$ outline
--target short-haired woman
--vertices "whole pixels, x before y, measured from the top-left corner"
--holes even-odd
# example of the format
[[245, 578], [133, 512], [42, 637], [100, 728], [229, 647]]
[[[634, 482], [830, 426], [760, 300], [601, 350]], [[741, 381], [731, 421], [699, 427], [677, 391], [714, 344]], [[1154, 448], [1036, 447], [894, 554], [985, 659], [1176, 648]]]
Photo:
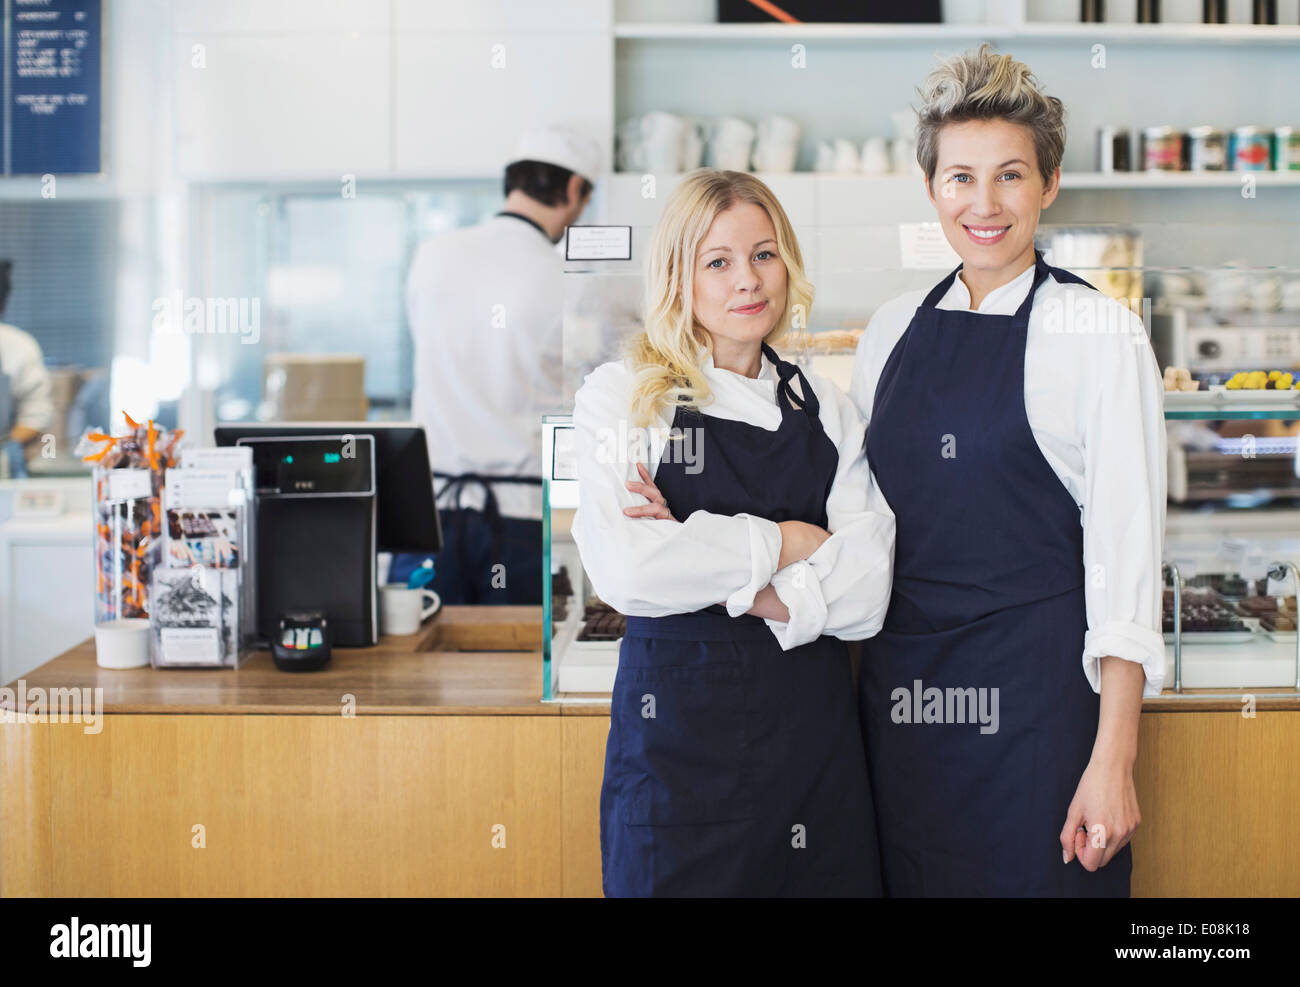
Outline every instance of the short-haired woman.
[[894, 520], [877, 492], [862, 451], [864, 424], [850, 400], [829, 382], [782, 360], [771, 347], [799, 316], [805, 323], [812, 297], [792, 225], [770, 190], [752, 175], [703, 169], [687, 176], [668, 198], [649, 247], [645, 326], [625, 361], [604, 364], [588, 376], [574, 403], [581, 494], [573, 535], [598, 595], [628, 617], [613, 693], [600, 810], [603, 882], [606, 895], [880, 895], [879, 867], [866, 767], [845, 640], [862, 639], [879, 630], [888, 599]]
[[1160, 375], [1139, 318], [1076, 276], [1046, 264], [1033, 242], [1040, 214], [1057, 196], [1065, 135], [1061, 101], [1044, 94], [1026, 66], [985, 47], [944, 62], [925, 82], [918, 128], [918, 158], [943, 230], [963, 264], [927, 293], [908, 294], [882, 306], [871, 320], [855, 362], [853, 397], [869, 421], [866, 451], [898, 523], [893, 594], [883, 632], [863, 646], [861, 702], [887, 895], [1120, 896], [1129, 894], [1131, 834], [1141, 819], [1132, 776], [1142, 695], [1159, 693], [1165, 669], [1160, 617], [1161, 543], [1165, 502], [1165, 442]]

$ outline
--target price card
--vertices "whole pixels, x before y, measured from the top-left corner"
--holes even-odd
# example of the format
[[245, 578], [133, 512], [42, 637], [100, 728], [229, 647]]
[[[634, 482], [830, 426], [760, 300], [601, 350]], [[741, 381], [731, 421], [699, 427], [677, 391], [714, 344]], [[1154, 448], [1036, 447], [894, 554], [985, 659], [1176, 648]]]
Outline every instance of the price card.
[[565, 259], [573, 261], [615, 260], [631, 260], [631, 226], [580, 225], [567, 227]]
[[939, 222], [923, 222], [919, 223], [904, 223], [899, 225], [901, 267], [905, 269], [933, 269], [950, 270], [961, 263], [961, 259], [946, 240]]
[[13, 515], [17, 518], [42, 518], [57, 517], [63, 513], [64, 500], [62, 490], [38, 488], [36, 489], [22, 489], [17, 492], [13, 507]]
[[108, 472], [108, 493], [110, 501], [122, 501], [148, 498], [153, 495], [151, 471], [146, 469], [121, 469]]
[[160, 629], [160, 641], [163, 662], [170, 664], [205, 664], [218, 665], [222, 662], [218, 628], [165, 628]]

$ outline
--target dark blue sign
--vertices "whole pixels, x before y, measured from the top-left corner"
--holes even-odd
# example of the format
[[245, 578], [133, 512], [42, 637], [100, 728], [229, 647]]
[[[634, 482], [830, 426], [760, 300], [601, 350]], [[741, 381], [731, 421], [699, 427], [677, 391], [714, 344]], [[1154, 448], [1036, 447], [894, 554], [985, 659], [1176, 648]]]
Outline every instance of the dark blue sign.
[[57, 174], [90, 173], [100, 172], [101, 96], [101, 49], [102, 27], [100, 0], [6, 0], [9, 39], [6, 54], [5, 110], [9, 120], [7, 161], [9, 174]]

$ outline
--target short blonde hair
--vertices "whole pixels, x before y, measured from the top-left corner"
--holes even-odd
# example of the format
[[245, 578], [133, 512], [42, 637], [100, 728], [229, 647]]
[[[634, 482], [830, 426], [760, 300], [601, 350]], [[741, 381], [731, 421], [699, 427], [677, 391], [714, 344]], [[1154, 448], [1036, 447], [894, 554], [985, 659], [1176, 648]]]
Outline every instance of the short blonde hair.
[[712, 352], [711, 337], [695, 318], [692, 307], [694, 270], [698, 248], [718, 215], [740, 201], [757, 205], [767, 213], [775, 230], [778, 255], [788, 272], [785, 304], [776, 325], [763, 341], [770, 344], [783, 338], [793, 328], [805, 330], [815, 289], [807, 279], [795, 231], [779, 201], [764, 183], [748, 173], [705, 168], [688, 173], [670, 195], [649, 243], [644, 307], [646, 328], [629, 342], [628, 355], [636, 375], [632, 393], [631, 416], [634, 427], [651, 426], [660, 409], [680, 407], [697, 408], [711, 400], [711, 391], [699, 361], [699, 348]]
[[1062, 161], [1065, 139], [1064, 106], [1058, 98], [1046, 94], [1027, 66], [1008, 55], [997, 55], [986, 42], [976, 51], [963, 53], [943, 61], [926, 79], [918, 91], [922, 99], [917, 128], [917, 159], [933, 189], [933, 181], [937, 167], [939, 135], [944, 125], [974, 120], [1003, 119], [1030, 129], [1040, 172], [1047, 183]]

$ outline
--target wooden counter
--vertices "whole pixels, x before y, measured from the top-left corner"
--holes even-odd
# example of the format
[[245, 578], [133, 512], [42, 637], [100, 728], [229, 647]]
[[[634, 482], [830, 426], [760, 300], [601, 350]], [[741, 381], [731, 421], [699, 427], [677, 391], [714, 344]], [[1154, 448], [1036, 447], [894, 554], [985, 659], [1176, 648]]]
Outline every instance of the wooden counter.
[[[598, 800], [608, 722], [608, 703], [541, 703], [540, 607], [446, 607], [419, 636], [383, 639], [375, 648], [338, 650], [322, 672], [281, 673], [262, 652], [236, 670], [104, 670], [95, 665], [93, 644], [87, 641], [22, 678], [29, 699], [34, 689], [103, 689], [103, 717], [96, 729], [79, 722], [0, 723], [0, 896], [600, 895]], [[1300, 803], [1300, 697], [1292, 690], [1255, 690], [1255, 717], [1242, 716], [1242, 691], [1202, 690], [1145, 701], [1136, 778], [1144, 822], [1134, 841], [1134, 895], [1300, 895], [1300, 854], [1291, 835], [1294, 806]]]

